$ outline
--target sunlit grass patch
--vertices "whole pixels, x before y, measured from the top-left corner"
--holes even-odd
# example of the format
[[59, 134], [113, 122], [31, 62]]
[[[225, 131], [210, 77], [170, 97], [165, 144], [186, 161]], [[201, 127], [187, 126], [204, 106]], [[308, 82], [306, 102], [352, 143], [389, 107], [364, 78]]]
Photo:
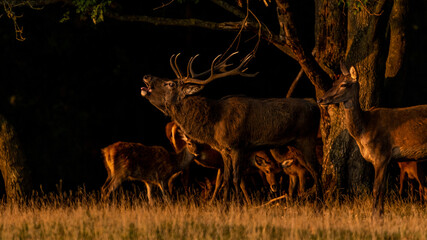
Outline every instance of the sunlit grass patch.
[[326, 201], [322, 209], [316, 211], [313, 203], [304, 201], [291, 202], [279, 201], [265, 206], [258, 203], [243, 205], [235, 203], [227, 204], [217, 203], [210, 205], [185, 198], [167, 203], [148, 204], [143, 194], [119, 193], [107, 202], [99, 201], [99, 193], [76, 192], [71, 193], [39, 195], [32, 198], [26, 206], [9, 205], [4, 203], [0, 205], [0, 239], [7, 239], [427, 239], [427, 210], [423, 204], [399, 199], [394, 195], [386, 201], [386, 212], [381, 220], [371, 220], [371, 206], [372, 200], [369, 194], [346, 198], [342, 201], [334, 200]]

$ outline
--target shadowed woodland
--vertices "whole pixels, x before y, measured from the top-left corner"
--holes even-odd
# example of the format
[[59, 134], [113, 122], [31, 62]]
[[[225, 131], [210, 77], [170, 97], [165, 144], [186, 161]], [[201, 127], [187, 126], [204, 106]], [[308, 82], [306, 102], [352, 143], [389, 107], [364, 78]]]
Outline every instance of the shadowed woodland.
[[[169, 65], [169, 56], [180, 52], [183, 69], [190, 56], [201, 54], [194, 66], [198, 71], [207, 70], [213, 58], [230, 47], [245, 54], [251, 51], [260, 39], [255, 57], [248, 66], [250, 72], [260, 72], [255, 78], [229, 78], [216, 81], [206, 87], [200, 95], [215, 99], [230, 95], [244, 95], [256, 98], [284, 97], [302, 67], [309, 77], [303, 75], [291, 97], [304, 98], [316, 98], [323, 94], [340, 73], [338, 64], [342, 61], [365, 70], [360, 83], [365, 90], [361, 97], [362, 108], [381, 107], [403, 107], [427, 103], [427, 86], [424, 73], [427, 33], [427, 4], [421, 1], [377, 1], [383, 4], [366, 1], [348, 1], [328, 7], [327, 1], [289, 1], [294, 25], [285, 27], [291, 32], [283, 33], [287, 15], [278, 14], [277, 6], [286, 5], [288, 1], [250, 1], [251, 14], [247, 14], [246, 2], [239, 8], [240, 1], [230, 1], [237, 13], [230, 12], [221, 6], [222, 1], [173, 1], [165, 7], [160, 1], [100, 1], [85, 7], [77, 1], [31, 1], [31, 6], [23, 1], [4, 1], [0, 19], [1, 30], [0, 113], [6, 120], [0, 120], [2, 124], [1, 140], [12, 138], [20, 149], [28, 167], [29, 189], [45, 191], [72, 190], [83, 186], [89, 190], [99, 190], [107, 176], [103, 163], [101, 149], [117, 141], [138, 142], [149, 146], [158, 145], [174, 151], [163, 130], [170, 119], [140, 96], [143, 75], [150, 74], [161, 77], [174, 77]], [[334, 182], [334, 188], [346, 191], [372, 186], [373, 171], [371, 166], [363, 160], [357, 150], [357, 146], [343, 129], [340, 118], [328, 116], [323, 112], [321, 117], [332, 120], [321, 127], [324, 144], [324, 184]], [[226, 31], [220, 27], [199, 26], [198, 22], [178, 24], [163, 22], [162, 18], [189, 19], [202, 19], [208, 22], [229, 22], [231, 28]], [[404, 28], [394, 31], [393, 15], [401, 3]], [[239, 34], [240, 28], [230, 24], [240, 21], [248, 15], [251, 23]], [[316, 49], [314, 58], [296, 54], [298, 45], [304, 47], [306, 53]], [[392, 165], [390, 181], [397, 184], [398, 165]], [[405, 39], [403, 50], [395, 46], [395, 34]], [[292, 40], [294, 26], [301, 41], [296, 44], [285, 40]], [[5, 124], [13, 127], [15, 133], [5, 132]], [[96, 5], [105, 9], [102, 13], [94, 11]], [[5, 194], [6, 189], [0, 186], [0, 193]], [[343, 112], [336, 107], [337, 116]], [[145, 20], [140, 16], [148, 16], [151, 20]], [[257, 20], [264, 24], [259, 29]], [[323, 23], [329, 27], [319, 29]], [[338, 161], [343, 158], [356, 160]], [[231, 44], [237, 35], [237, 43]], [[318, 65], [312, 65], [315, 58]], [[340, 17], [332, 16], [339, 13]]]

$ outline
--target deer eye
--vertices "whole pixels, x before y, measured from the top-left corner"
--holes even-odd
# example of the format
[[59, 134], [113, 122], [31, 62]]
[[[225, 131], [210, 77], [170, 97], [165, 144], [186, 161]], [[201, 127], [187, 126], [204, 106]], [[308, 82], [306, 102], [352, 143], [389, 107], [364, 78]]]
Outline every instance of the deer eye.
[[176, 83], [174, 82], [167, 82], [163, 85], [167, 86], [166, 85], [170, 87], [175, 87]]

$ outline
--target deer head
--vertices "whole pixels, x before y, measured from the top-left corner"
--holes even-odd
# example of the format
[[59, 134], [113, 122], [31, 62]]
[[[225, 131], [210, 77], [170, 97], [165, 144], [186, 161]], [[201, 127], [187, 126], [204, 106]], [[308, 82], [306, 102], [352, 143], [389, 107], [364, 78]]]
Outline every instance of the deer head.
[[271, 160], [269, 156], [263, 151], [257, 151], [259, 152], [255, 152], [254, 159], [254, 164], [257, 168], [263, 172], [266, 178], [266, 179], [270, 186], [270, 190], [273, 192], [277, 192], [278, 188], [278, 185], [276, 179], [276, 175], [279, 171], [280, 172], [279, 168], [274, 160]]
[[282, 168], [286, 170], [287, 169], [291, 167], [296, 161], [296, 159], [288, 159], [284, 160], [281, 164]]
[[[181, 71], [180, 72], [177, 61], [179, 54], [170, 56], [170, 65], [176, 76], [176, 79], [171, 79], [161, 78], [149, 75], [143, 76], [143, 81], [147, 87], [141, 87], [141, 95], [149, 100], [157, 108], [167, 115], [169, 115], [169, 111], [170, 106], [177, 104], [183, 99], [188, 96], [197, 93], [203, 89], [205, 85], [217, 79], [229, 76], [240, 75], [240, 76], [251, 77], [255, 76], [258, 73], [251, 74], [245, 73], [247, 63], [255, 56], [252, 54], [248, 54], [237, 67], [230, 69], [226, 69], [233, 65], [226, 62], [234, 55], [238, 52], [234, 52], [227, 57], [222, 61], [218, 61], [221, 56], [220, 54], [212, 61], [210, 70], [200, 73], [194, 73], [192, 66], [194, 61], [198, 56], [191, 57], [187, 65], [187, 72], [185, 77]], [[198, 78], [208, 74], [210, 75], [204, 80]]]
[[357, 74], [356, 69], [352, 66], [348, 72], [347, 68], [341, 61], [341, 68], [342, 74], [339, 79], [334, 82], [332, 88], [327, 91], [322, 98], [318, 99], [318, 103], [322, 105], [336, 104], [342, 102], [346, 108], [353, 106], [352, 102], [355, 98], [358, 99], [358, 92], [359, 84], [357, 80]]

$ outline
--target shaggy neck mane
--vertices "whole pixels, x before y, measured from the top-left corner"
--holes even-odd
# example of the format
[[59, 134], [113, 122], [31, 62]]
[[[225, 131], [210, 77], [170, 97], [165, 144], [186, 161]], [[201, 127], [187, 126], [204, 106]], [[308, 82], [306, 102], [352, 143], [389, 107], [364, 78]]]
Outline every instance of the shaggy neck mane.
[[209, 143], [213, 138], [213, 128], [216, 116], [213, 113], [213, 107], [215, 107], [212, 101], [204, 97], [198, 96], [188, 96], [180, 101], [179, 103], [174, 105], [170, 107], [170, 115], [171, 117], [189, 137], [195, 140], [205, 143]]

